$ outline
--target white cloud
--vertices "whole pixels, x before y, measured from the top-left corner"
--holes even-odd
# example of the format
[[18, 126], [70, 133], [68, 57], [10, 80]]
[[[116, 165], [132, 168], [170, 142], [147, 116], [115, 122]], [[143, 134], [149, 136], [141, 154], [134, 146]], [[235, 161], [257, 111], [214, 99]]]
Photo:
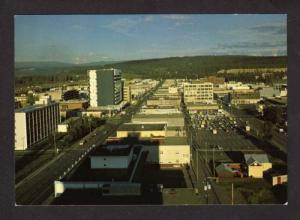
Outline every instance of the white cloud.
[[122, 18], [114, 20], [111, 23], [103, 26], [101, 26], [115, 32], [120, 33], [127, 35], [131, 35], [129, 33], [129, 31], [139, 23], [139, 21], [127, 18]]
[[172, 14], [168, 15], [162, 15], [162, 17], [167, 19], [174, 20], [185, 20], [189, 19], [189, 16], [188, 15], [180, 14]]
[[146, 22], [150, 22], [154, 20], [154, 16], [150, 15], [148, 15], [144, 17], [144, 21]]

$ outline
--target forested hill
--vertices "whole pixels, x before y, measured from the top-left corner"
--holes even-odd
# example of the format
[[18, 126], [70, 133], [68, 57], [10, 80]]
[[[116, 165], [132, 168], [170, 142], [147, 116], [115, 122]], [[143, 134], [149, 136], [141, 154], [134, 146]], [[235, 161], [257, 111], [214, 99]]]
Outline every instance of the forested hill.
[[201, 77], [213, 74], [223, 69], [256, 68], [276, 68], [287, 67], [287, 56], [275, 57], [265, 57], [243, 56], [193, 56], [191, 57], [175, 57], [143, 60], [129, 61], [109, 64], [105, 63], [82, 64], [73, 66], [63, 65], [55, 66], [55, 62], [50, 66], [36, 66], [31, 69], [29, 64], [24, 68], [16, 66], [15, 71], [15, 76], [49, 76], [54, 75], [62, 80], [67, 76], [81, 75], [83, 78], [87, 77], [87, 69], [116, 68], [121, 69], [124, 77], [129, 78], [137, 77], [148, 78], [186, 78], [184, 77], [192, 78]]
[[242, 68], [272, 68], [287, 67], [287, 56], [277, 57], [264, 57], [242, 56], [194, 56], [192, 57], [177, 57], [157, 59], [143, 60], [131, 61], [119, 63], [105, 65], [104, 67], [112, 67], [116, 68], [121, 69], [125, 76], [131, 77], [158, 78], [184, 78], [186, 77], [191, 78], [200, 77], [208, 75], [214, 74], [218, 71], [223, 69]]

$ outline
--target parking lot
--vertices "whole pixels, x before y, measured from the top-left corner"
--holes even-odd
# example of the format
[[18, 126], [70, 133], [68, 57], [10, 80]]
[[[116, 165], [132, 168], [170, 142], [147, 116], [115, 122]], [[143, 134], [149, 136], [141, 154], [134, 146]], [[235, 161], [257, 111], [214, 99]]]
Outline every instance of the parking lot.
[[242, 126], [239, 121], [230, 117], [221, 112], [210, 114], [196, 114], [192, 116], [193, 125], [197, 133], [197, 141], [201, 149], [214, 150], [218, 150], [238, 151], [242, 150], [249, 151], [253, 151], [258, 150], [254, 142], [250, 139], [245, 136], [245, 126]]

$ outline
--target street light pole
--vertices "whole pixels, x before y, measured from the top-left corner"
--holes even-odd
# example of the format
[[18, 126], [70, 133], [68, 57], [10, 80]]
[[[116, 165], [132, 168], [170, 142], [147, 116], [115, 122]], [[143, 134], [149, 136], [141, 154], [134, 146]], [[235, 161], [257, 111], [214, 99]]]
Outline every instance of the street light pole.
[[215, 164], [214, 153], [215, 147], [213, 147], [213, 174], [215, 178]]
[[234, 205], [234, 183], [232, 183], [232, 189], [231, 200], [231, 204]]
[[196, 168], [197, 172], [196, 170], [197, 174], [196, 172], [197, 180], [197, 184], [198, 186], [199, 172], [198, 168], [199, 170], [198, 156], [198, 151], [196, 148], [196, 164], [197, 168], [196, 166], [197, 170]]
[[54, 146], [55, 154], [57, 154], [57, 150], [56, 141], [56, 132], [55, 129], [53, 134], [54, 142]]
[[208, 162], [207, 155], [207, 142], [205, 142], [205, 156], [206, 166]]

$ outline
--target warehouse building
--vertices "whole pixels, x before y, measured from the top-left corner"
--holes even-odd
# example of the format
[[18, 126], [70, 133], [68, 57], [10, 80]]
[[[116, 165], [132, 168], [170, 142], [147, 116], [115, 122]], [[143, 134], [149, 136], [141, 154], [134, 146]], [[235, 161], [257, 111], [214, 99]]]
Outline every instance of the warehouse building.
[[40, 142], [45, 139], [51, 134], [57, 130], [57, 126], [60, 122], [59, 107], [58, 103], [53, 103], [46, 105], [38, 105], [30, 106], [23, 108], [15, 110], [15, 150], [25, 150]]

